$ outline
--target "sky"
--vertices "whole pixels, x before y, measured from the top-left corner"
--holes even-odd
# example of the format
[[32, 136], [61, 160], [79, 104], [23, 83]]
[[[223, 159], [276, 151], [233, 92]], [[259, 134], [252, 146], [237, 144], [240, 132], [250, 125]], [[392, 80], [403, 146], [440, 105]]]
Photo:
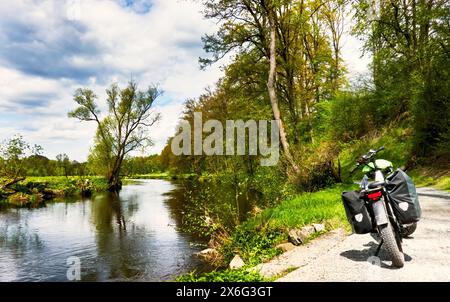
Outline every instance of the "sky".
[[[132, 77], [142, 90], [151, 84], [158, 84], [164, 93], [155, 103], [155, 111], [161, 113], [162, 118], [150, 131], [154, 145], [141, 156], [160, 152], [169, 136], [173, 134], [185, 100], [197, 97], [214, 84], [223, 75], [221, 66], [227, 62], [220, 62], [203, 71], [199, 69], [198, 58], [205, 55], [200, 38], [206, 33], [213, 33], [217, 27], [214, 22], [203, 18], [199, 1], [183, 0], [16, 0], [14, 1], [0, 1], [0, 141], [20, 133], [28, 143], [41, 145], [47, 158], [55, 158], [58, 153], [67, 153], [72, 160], [85, 161], [95, 133], [96, 125], [67, 118], [67, 112], [75, 108], [73, 93], [78, 87], [88, 87], [98, 95], [98, 103], [105, 109], [105, 89], [115, 82], [123, 88]], [[368, 57], [361, 57], [359, 41], [346, 33], [343, 40], [343, 55], [351, 79], [367, 71]]]

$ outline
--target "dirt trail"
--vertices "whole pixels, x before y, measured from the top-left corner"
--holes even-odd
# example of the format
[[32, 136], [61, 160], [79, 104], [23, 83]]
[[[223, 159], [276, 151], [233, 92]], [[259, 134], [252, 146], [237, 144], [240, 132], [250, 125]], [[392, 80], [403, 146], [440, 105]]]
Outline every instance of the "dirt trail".
[[[267, 263], [257, 266], [261, 273], [266, 276], [273, 276], [287, 270], [296, 269], [276, 281], [450, 281], [450, 193], [429, 188], [418, 188], [418, 191], [422, 209], [422, 218], [412, 238], [403, 240], [403, 250], [405, 254], [405, 266], [400, 269], [393, 268], [386, 252], [382, 249], [378, 258], [369, 258], [375, 254], [377, 243], [370, 235], [352, 235], [348, 236], [341, 230], [334, 231], [320, 237], [304, 246], [300, 246]], [[372, 265], [368, 260], [372, 260], [377, 265]]]

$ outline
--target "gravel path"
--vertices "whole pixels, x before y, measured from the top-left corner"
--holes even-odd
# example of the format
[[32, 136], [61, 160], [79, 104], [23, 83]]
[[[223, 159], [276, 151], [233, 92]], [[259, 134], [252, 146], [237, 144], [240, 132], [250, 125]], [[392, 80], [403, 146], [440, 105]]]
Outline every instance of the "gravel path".
[[348, 236], [340, 229], [320, 237], [304, 246], [300, 246], [267, 263], [257, 266], [261, 273], [266, 276], [272, 276], [297, 268], [276, 281], [431, 281], [450, 281], [450, 194], [445, 192], [427, 188], [418, 188], [419, 197], [422, 209], [422, 218], [415, 233], [408, 239], [403, 239], [403, 250], [405, 254], [405, 265], [402, 269], [391, 268], [391, 262], [383, 249], [382, 249], [378, 258], [373, 257], [377, 247], [376, 241], [369, 235], [352, 235]]

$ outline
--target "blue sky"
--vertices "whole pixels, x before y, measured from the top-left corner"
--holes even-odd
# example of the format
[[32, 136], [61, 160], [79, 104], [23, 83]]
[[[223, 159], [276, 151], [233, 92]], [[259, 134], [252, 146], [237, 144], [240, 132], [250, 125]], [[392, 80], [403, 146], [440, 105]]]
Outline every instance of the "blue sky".
[[[115, 81], [124, 86], [132, 76], [143, 87], [157, 82], [165, 93], [157, 102], [155, 109], [162, 114], [162, 120], [150, 132], [156, 145], [147, 152], [159, 152], [167, 139], [173, 132], [182, 110], [182, 104], [187, 98], [198, 97], [205, 88], [214, 84], [222, 74], [219, 64], [204, 71], [199, 70], [198, 57], [204, 55], [200, 36], [214, 31], [216, 25], [202, 17], [199, 1], [170, 0], [15, 0], [15, 1], [0, 1], [0, 141], [18, 133], [22, 134], [29, 143], [43, 145], [45, 155], [53, 158], [59, 153], [66, 152], [71, 159], [85, 160], [95, 132], [95, 125], [83, 123], [67, 118], [67, 114], [74, 106], [72, 94], [79, 87], [89, 87], [97, 93], [100, 103], [104, 104], [105, 88]], [[364, 71], [367, 61], [359, 59], [358, 46], [356, 39], [348, 38], [346, 57], [351, 72]]]

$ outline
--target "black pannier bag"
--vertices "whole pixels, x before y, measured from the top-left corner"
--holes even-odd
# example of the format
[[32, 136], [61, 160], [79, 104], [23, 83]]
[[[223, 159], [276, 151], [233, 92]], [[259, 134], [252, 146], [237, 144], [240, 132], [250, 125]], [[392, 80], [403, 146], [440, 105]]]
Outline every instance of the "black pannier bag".
[[358, 234], [365, 234], [373, 231], [372, 220], [366, 208], [364, 200], [359, 198], [359, 192], [353, 191], [349, 192], [342, 192], [342, 198], [348, 221], [349, 221], [351, 225], [354, 232]]
[[415, 186], [411, 178], [401, 169], [397, 169], [395, 172], [387, 177], [388, 183], [386, 187], [395, 214], [398, 220], [402, 224], [407, 224], [419, 221], [421, 216], [421, 210], [418, 197]]

